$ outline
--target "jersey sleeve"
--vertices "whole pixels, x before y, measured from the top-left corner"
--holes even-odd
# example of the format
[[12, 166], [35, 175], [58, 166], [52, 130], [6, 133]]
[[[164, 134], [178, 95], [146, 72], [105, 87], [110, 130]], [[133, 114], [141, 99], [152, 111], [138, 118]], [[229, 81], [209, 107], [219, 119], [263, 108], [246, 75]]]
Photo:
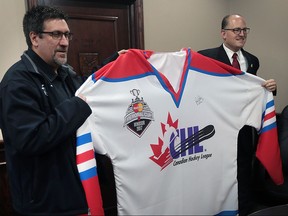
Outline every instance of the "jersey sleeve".
[[282, 169], [282, 162], [280, 153], [280, 149], [278, 141], [278, 137], [276, 120], [276, 116], [274, 102], [273, 98], [272, 93], [267, 94], [267, 99], [264, 105], [263, 109], [262, 122], [262, 126], [259, 132], [259, 137], [256, 154], [257, 157], [263, 165], [274, 182], [274, 183], [278, 185], [283, 184], [284, 181]]
[[257, 148], [256, 152], [256, 156], [262, 164], [267, 171], [274, 183], [278, 185], [282, 184], [284, 180], [283, 177], [282, 166], [282, 162], [280, 152], [280, 148], [278, 140], [278, 134], [277, 129], [275, 108], [273, 94], [264, 88], [261, 84], [265, 81], [261, 78], [247, 73], [243, 77], [247, 86], [249, 90], [245, 94], [249, 93], [249, 101], [247, 101], [247, 105], [246, 109], [242, 113], [247, 119], [246, 125], [254, 126], [257, 129], [259, 136]]
[[[91, 114], [90, 116], [77, 131], [76, 144], [76, 158], [77, 166], [80, 177], [85, 193], [90, 215], [104, 215], [103, 205], [100, 187], [97, 170], [97, 164], [95, 156], [95, 152], [93, 144], [93, 135], [91, 131], [90, 123], [92, 116]], [[80, 87], [76, 93], [76, 95], [83, 94], [85, 97], [86, 91], [90, 89], [85, 87], [90, 85], [92, 81], [85, 80], [87, 81]]]
[[97, 168], [94, 149], [93, 147], [92, 136], [88, 129], [88, 123], [87, 121], [78, 129], [77, 133], [76, 156], [77, 167], [83, 187], [85, 192], [88, 205], [91, 215], [104, 215], [103, 205], [99, 181], [98, 179]]

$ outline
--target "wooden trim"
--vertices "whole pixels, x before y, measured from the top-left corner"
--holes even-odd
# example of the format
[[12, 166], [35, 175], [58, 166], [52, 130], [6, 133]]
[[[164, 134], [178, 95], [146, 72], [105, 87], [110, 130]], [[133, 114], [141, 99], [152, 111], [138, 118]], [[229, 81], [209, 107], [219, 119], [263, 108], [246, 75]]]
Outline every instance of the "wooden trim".
[[[93, 1], [94, 2], [99, 2], [124, 4], [129, 5], [129, 11], [131, 23], [130, 25], [131, 29], [130, 36], [132, 40], [131, 48], [145, 49], [144, 48], [144, 31], [143, 10], [143, 0], [85, 0], [85, 2]], [[42, 5], [47, 5], [47, 1], [45, 0], [26, 0], [27, 4], [28, 10], [32, 8], [33, 6]], [[80, 1], [84, 1], [82, 0], [77, 0]]]
[[33, 6], [37, 6], [38, 4], [38, 0], [26, 0], [27, 2], [28, 10], [32, 8]]
[[143, 0], [136, 0], [135, 5], [134, 3], [135, 25], [135, 31], [133, 32], [136, 32], [135, 39], [136, 48], [143, 49], [144, 49], [144, 29], [143, 6]]

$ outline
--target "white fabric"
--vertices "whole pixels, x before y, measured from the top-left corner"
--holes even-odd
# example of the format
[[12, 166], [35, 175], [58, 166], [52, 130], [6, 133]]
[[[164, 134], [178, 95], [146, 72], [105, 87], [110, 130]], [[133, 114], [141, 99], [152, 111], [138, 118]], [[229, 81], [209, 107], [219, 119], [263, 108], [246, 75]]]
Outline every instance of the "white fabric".
[[[244, 124], [253, 126], [260, 131], [262, 115], [265, 110], [266, 102], [273, 100], [272, 95], [261, 86], [263, 79], [246, 73], [235, 76], [231, 74], [218, 73], [220, 66], [215, 63], [211, 63], [210, 70], [193, 67], [193, 56], [183, 51], [175, 53], [155, 53], [151, 56], [153, 67], [149, 73], [138, 72], [149, 65], [149, 59], [143, 60], [139, 53], [132, 50], [120, 57], [114, 62], [109, 64], [99, 71], [97, 80], [91, 76], [76, 93], [84, 95], [92, 109], [93, 113], [78, 131], [78, 136], [88, 133], [92, 134], [93, 146], [96, 152], [107, 155], [112, 161], [116, 181], [118, 208], [118, 215], [196, 215], [237, 214], [238, 205], [237, 196], [237, 147], [237, 134]], [[208, 125], [212, 125], [215, 130], [215, 134], [172, 159], [168, 153], [165, 166], [161, 166], [155, 162], [166, 149], [172, 152], [177, 143], [196, 133]], [[169, 77], [172, 88], [167, 86], [160, 75], [166, 75], [166, 62], [169, 67]], [[138, 121], [134, 121], [135, 131], [128, 128], [127, 121], [138, 115]], [[132, 115], [128, 115], [130, 105], [137, 100], [141, 100], [135, 108], [136, 112]], [[188, 65], [192, 61], [191, 65], [183, 71], [185, 61]], [[171, 76], [171, 71], [178, 71], [175, 76]], [[137, 129], [143, 130], [143, 134], [137, 134]], [[156, 69], [161, 64], [160, 74]], [[159, 145], [164, 140], [163, 146]], [[143, 125], [147, 126], [144, 131]], [[183, 79], [179, 78], [184, 74]], [[170, 59], [167, 63], [165, 59]]]

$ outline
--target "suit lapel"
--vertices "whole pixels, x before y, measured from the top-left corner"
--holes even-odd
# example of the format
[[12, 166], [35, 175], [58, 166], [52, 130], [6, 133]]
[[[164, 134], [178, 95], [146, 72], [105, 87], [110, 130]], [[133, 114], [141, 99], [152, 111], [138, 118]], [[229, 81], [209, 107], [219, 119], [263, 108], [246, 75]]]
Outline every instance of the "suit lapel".
[[231, 65], [232, 66], [230, 61], [223, 47], [223, 45], [221, 45], [218, 50], [218, 52], [217, 56], [218, 60], [228, 65]]
[[247, 63], [247, 72], [249, 73], [253, 73], [254, 75], [253, 70], [254, 72], [253, 63], [251, 62], [251, 58], [250, 57], [244, 49], [241, 49], [243, 55], [246, 59]]
[[[218, 60], [223, 62], [224, 63], [232, 66], [232, 64], [231, 64], [226, 52], [223, 47], [223, 45], [221, 45], [218, 50], [218, 52], [217, 56]], [[254, 66], [252, 62], [252, 60], [249, 54], [243, 49], [241, 49], [243, 55], [246, 59], [247, 63], [247, 72], [250, 73], [255, 74]]]

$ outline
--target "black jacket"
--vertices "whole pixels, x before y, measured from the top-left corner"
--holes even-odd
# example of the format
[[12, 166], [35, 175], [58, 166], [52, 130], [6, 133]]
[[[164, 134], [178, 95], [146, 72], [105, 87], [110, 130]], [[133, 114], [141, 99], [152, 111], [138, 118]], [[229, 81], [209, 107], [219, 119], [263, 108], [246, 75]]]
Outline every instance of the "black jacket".
[[[278, 135], [280, 147], [280, 151], [282, 160], [283, 171], [285, 178], [288, 174], [288, 105], [286, 105], [277, 119], [278, 119], [278, 126], [277, 124], [278, 130]], [[288, 197], [288, 194], [287, 195]]]
[[[223, 45], [219, 46], [221, 47], [212, 48], [198, 51], [198, 53], [211, 58], [232, 66], [232, 65], [224, 49]], [[257, 72], [259, 68], [259, 59], [255, 56], [252, 54], [248, 52], [243, 49], [241, 49], [242, 53], [246, 59], [248, 64], [246, 73], [247, 72], [254, 75], [257, 75]], [[274, 97], [275, 95], [276, 97], [277, 91], [276, 89], [273, 93]]]
[[[222, 45], [219, 47], [203, 50], [197, 52], [208, 57], [215, 59], [228, 65], [230, 65], [232, 66], [230, 61], [223, 47], [223, 45]], [[247, 72], [256, 75], [257, 73], [258, 68], [259, 70], [259, 61], [257, 57], [248, 52], [243, 49], [241, 50], [248, 63]]]
[[87, 117], [91, 114], [91, 110], [85, 102], [79, 98], [74, 96], [76, 89], [82, 84], [82, 80], [68, 67], [62, 66], [58, 71], [58, 75], [35, 53], [30, 49], [21, 56], [21, 60], [13, 65], [4, 76], [0, 85], [0, 120], [5, 148], [9, 183], [12, 196], [13, 208], [18, 212], [25, 215], [75, 215], [87, 212], [87, 205], [84, 191], [81, 184], [76, 164], [76, 130], [83, 124]]

